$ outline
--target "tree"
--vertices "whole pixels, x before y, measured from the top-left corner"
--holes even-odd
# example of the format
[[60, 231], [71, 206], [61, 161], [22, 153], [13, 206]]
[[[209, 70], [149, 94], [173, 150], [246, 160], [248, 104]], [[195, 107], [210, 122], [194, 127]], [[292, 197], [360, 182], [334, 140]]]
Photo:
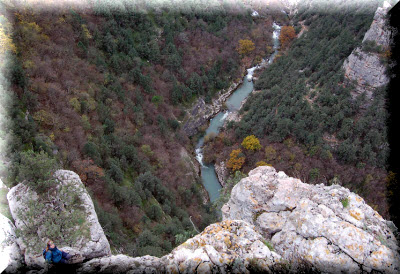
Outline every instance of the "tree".
[[282, 48], [285, 49], [296, 36], [296, 33], [293, 27], [291, 26], [283, 26], [281, 29], [279, 40]]
[[232, 171], [240, 170], [242, 167], [245, 161], [245, 158], [243, 154], [241, 149], [235, 149], [237, 150], [233, 150], [230, 154], [230, 159], [228, 160], [227, 167], [231, 169], [232, 169]]
[[254, 42], [248, 39], [243, 39], [245, 40], [239, 40], [239, 46], [237, 50], [239, 54], [244, 55], [246, 55], [253, 51], [255, 48]]
[[54, 180], [52, 178], [54, 172], [57, 168], [57, 164], [56, 160], [50, 157], [49, 155], [42, 151], [40, 153], [36, 153], [31, 150], [20, 153], [21, 159], [20, 164], [18, 167], [18, 171], [17, 180], [27, 185], [40, 194], [45, 192], [54, 184]]
[[261, 149], [261, 145], [259, 139], [253, 135], [249, 135], [251, 136], [247, 136], [243, 141], [241, 145], [245, 148], [245, 149], [254, 151], [259, 150]]
[[151, 219], [157, 221], [162, 217], [162, 210], [158, 204], [154, 204], [150, 206], [146, 211], [147, 216]]
[[276, 154], [276, 150], [271, 146], [267, 146], [265, 149], [265, 157], [268, 162], [273, 160], [274, 158], [275, 160]]
[[163, 96], [159, 95], [154, 95], [156, 96], [153, 96], [151, 100], [153, 104], [155, 104], [157, 106], [161, 103], [163, 102]]

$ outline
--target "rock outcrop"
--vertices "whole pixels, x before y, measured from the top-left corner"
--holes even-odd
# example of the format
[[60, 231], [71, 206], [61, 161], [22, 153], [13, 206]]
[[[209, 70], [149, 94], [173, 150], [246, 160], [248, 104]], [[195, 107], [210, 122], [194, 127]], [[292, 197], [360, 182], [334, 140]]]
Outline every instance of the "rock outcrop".
[[[396, 229], [393, 223], [386, 221], [357, 195], [338, 185], [327, 186], [306, 184], [268, 166], [262, 166], [253, 170], [233, 188], [229, 202], [223, 206], [223, 221], [208, 226], [204, 231], [175, 248], [171, 253], [160, 258], [148, 256], [134, 258], [121, 254], [111, 256], [109, 245], [98, 222], [91, 200], [75, 172], [61, 170], [56, 172], [57, 186], [69, 185], [79, 194], [86, 213], [86, 220], [90, 225], [90, 238], [83, 237], [63, 249], [74, 255], [72, 270], [77, 273], [249, 273], [253, 271], [272, 273], [278, 271], [288, 271], [288, 265], [293, 272], [301, 268], [305, 271], [314, 270], [327, 273], [349, 272], [353, 273], [370, 272], [400, 273], [400, 263], [399, 249], [394, 234]], [[15, 236], [14, 227], [9, 220], [0, 216], [1, 232], [9, 241], [0, 250], [8, 260], [8, 272], [12, 273], [20, 267], [23, 257], [28, 269], [43, 268], [29, 272], [39, 274], [59, 271], [58, 266], [44, 266], [41, 252], [35, 253], [27, 249], [26, 240], [32, 240], [35, 232], [44, 243], [43, 228], [39, 225], [33, 234], [22, 234], [20, 239]], [[10, 190], [8, 197], [17, 228], [23, 230], [24, 222], [17, 213], [19, 208], [26, 210], [23, 200], [32, 196], [34, 202], [38, 195], [22, 183]], [[58, 195], [60, 203], [68, 209], [68, 202]], [[49, 217], [45, 211], [42, 216], [36, 216], [40, 222]]]
[[205, 228], [203, 232], [188, 240], [175, 249], [169, 254], [161, 258], [165, 265], [167, 273], [247, 273], [252, 264], [257, 264], [257, 267], [267, 272], [281, 262], [281, 256], [270, 250], [264, 238], [256, 231], [254, 226], [250, 225], [246, 222], [238, 220], [227, 220], [222, 222], [213, 224]]
[[[360, 94], [364, 93], [368, 99], [371, 99], [373, 95], [374, 89], [384, 86], [389, 82], [389, 78], [386, 74], [386, 68], [382, 61], [382, 53], [376, 52], [366, 52], [360, 47], [354, 49], [350, 56], [345, 61], [343, 65], [346, 79], [356, 82], [355, 91], [351, 93], [354, 98]], [[391, 6], [388, 2], [385, 2], [383, 6], [378, 8], [375, 14], [374, 19], [369, 29], [366, 33], [363, 39], [363, 44], [371, 41], [377, 45], [375, 46], [380, 46], [382, 51], [388, 50], [390, 43], [390, 37], [391, 33], [386, 23], [385, 17]]]
[[135, 257], [135, 258], [120, 254], [107, 257], [97, 258], [91, 260], [86, 262], [81, 266], [77, 269], [76, 274], [97, 273], [131, 273], [129, 274], [138, 273], [164, 273], [164, 267], [162, 263], [160, 258], [155, 257], [151, 256]]
[[183, 127], [184, 132], [189, 136], [193, 136], [197, 133], [199, 128], [208, 122], [211, 118], [217, 114], [222, 110], [224, 103], [234, 90], [239, 86], [242, 81], [237, 83], [233, 83], [227, 90], [222, 90], [218, 93], [217, 98], [212, 100], [211, 104], [206, 104], [203, 98], [199, 98], [192, 108], [189, 112], [188, 118], [184, 124]]
[[399, 249], [394, 233], [391, 229], [393, 225], [385, 220], [364, 201], [361, 197], [338, 185], [327, 186], [306, 184], [297, 179], [289, 177], [284, 172], [278, 172], [272, 167], [263, 166], [253, 170], [233, 188], [230, 200], [222, 209], [224, 220], [235, 219], [240, 219], [255, 225], [265, 238], [270, 241], [278, 254], [293, 264], [298, 260], [308, 263], [320, 271], [325, 272], [347, 272], [356, 273], [378, 271], [390, 273], [400, 272], [400, 262]]
[[23, 257], [19, 248], [16, 242], [15, 227], [11, 221], [6, 217], [0, 214], [0, 272], [3, 273], [17, 273], [23, 263]]
[[215, 163], [214, 168], [215, 168], [215, 172], [217, 175], [218, 180], [222, 187], [224, 187], [226, 183], [226, 179], [228, 176], [228, 169], [224, 161], [222, 161], [218, 163]]
[[[98, 221], [92, 200], [83, 185], [78, 175], [72, 171], [62, 170], [55, 171], [55, 186], [51, 194], [47, 195], [47, 200], [39, 200], [39, 195], [25, 184], [21, 183], [11, 189], [7, 195], [8, 200], [11, 213], [15, 222], [16, 227], [22, 231], [21, 236], [16, 239], [19, 247], [24, 256], [25, 263], [28, 267], [35, 268], [42, 268], [46, 265], [42, 254], [42, 250], [45, 246], [51, 229], [62, 229], [54, 225], [46, 226], [46, 222], [52, 215], [62, 211], [67, 214], [59, 218], [72, 218], [70, 214], [76, 213], [78, 208], [82, 210], [83, 214], [82, 220], [73, 227], [68, 230], [60, 231], [64, 238], [68, 238], [69, 234], [82, 233], [70, 239], [68, 246], [76, 251], [77, 255], [82, 257], [82, 260], [111, 255], [110, 246]], [[74, 204], [71, 193], [77, 194], [79, 199], [78, 205]], [[59, 243], [60, 247], [66, 243]]]

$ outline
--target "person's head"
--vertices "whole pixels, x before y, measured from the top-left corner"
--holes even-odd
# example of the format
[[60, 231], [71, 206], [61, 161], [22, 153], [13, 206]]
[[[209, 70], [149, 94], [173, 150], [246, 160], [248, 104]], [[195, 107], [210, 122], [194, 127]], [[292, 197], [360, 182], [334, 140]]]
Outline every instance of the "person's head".
[[50, 248], [54, 248], [55, 246], [54, 242], [51, 240], [50, 239], [47, 243], [46, 251], [47, 250]]

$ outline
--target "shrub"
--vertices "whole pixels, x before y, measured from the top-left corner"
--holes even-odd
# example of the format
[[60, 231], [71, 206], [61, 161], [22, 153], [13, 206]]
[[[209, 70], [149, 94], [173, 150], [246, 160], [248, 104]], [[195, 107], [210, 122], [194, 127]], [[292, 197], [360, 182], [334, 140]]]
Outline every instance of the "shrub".
[[267, 146], [265, 149], [265, 157], [268, 162], [274, 160], [276, 156], [276, 150], [271, 146]]
[[340, 200], [343, 206], [343, 208], [346, 208], [349, 204], [349, 200], [346, 196], [346, 198], [344, 198]]
[[241, 149], [235, 149], [237, 150], [233, 150], [230, 155], [230, 159], [228, 160], [227, 167], [231, 169], [232, 169], [233, 172], [241, 169], [245, 161], [245, 158], [243, 154]]
[[28, 151], [22, 152], [20, 153], [21, 159], [20, 164], [18, 167], [18, 171], [17, 180], [29, 186], [35, 191], [40, 194], [45, 192], [54, 184], [54, 180], [52, 177], [54, 172], [58, 166], [55, 159], [51, 158], [49, 155], [42, 151], [40, 153], [36, 153], [31, 150]]
[[245, 149], [254, 151], [259, 150], [261, 149], [261, 145], [259, 139], [254, 136], [255, 135], [249, 135], [251, 136], [247, 136], [243, 141], [241, 145], [242, 145]]
[[262, 166], [270, 166], [272, 165], [268, 164], [264, 161], [258, 161], [256, 164], [257, 167]]
[[163, 102], [163, 97], [160, 95], [157, 95], [153, 96], [151, 100], [153, 104], [157, 106]]
[[319, 169], [317, 168], [312, 168], [309, 173], [310, 181], [313, 181], [319, 177], [320, 173]]

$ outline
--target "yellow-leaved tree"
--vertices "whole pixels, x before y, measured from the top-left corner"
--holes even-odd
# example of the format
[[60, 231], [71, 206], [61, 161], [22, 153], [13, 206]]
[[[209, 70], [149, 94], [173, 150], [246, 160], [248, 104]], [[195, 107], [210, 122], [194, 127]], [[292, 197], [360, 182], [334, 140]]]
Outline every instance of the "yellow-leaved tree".
[[251, 40], [247, 39], [242, 39], [244, 40], [239, 40], [239, 45], [237, 49], [240, 55], [246, 55], [251, 52], [255, 49], [255, 45]]
[[261, 149], [261, 145], [259, 139], [253, 135], [249, 135], [251, 136], [247, 136], [243, 141], [241, 145], [245, 148], [245, 149], [254, 151], [259, 150]]
[[296, 34], [294, 28], [291, 26], [283, 26], [281, 29], [279, 40], [282, 48], [285, 49], [296, 36]]
[[245, 158], [240, 148], [235, 150], [233, 150], [230, 154], [230, 159], [228, 160], [227, 167], [231, 169], [233, 172], [241, 169], [245, 161]]

